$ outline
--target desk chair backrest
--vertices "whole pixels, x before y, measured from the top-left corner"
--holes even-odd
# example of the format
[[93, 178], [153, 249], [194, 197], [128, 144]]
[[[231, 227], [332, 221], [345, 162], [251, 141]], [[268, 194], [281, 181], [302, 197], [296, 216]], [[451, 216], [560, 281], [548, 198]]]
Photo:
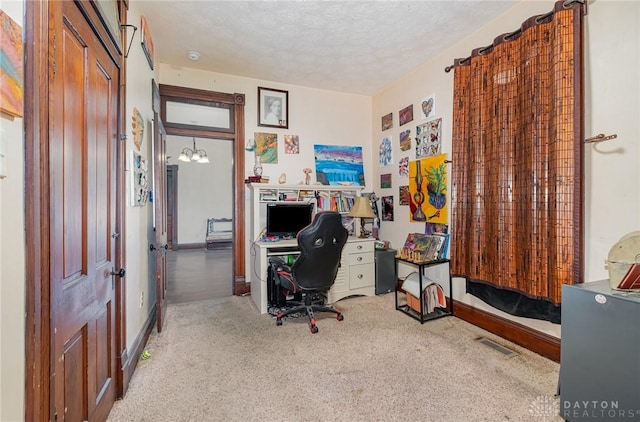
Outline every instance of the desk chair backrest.
[[311, 290], [315, 291], [328, 290], [334, 283], [340, 264], [342, 251], [348, 236], [348, 232], [342, 224], [342, 217], [338, 212], [323, 211], [316, 214], [311, 224], [300, 231], [297, 236], [298, 246], [301, 252], [293, 264], [291, 270], [292, 276], [298, 286], [303, 290]]

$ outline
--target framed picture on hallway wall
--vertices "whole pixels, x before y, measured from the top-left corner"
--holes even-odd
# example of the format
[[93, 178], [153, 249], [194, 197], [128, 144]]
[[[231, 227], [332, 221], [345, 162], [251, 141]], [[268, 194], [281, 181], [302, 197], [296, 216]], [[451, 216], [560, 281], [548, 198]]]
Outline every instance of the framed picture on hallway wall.
[[258, 126], [281, 128], [288, 128], [288, 91], [279, 90], [268, 88], [258, 87]]
[[147, 204], [149, 192], [148, 167], [146, 159], [141, 156], [140, 154], [135, 151], [131, 151], [131, 168], [130, 172], [131, 176], [131, 206], [143, 206]]
[[154, 47], [149, 28], [146, 20], [143, 15], [141, 18], [141, 44], [149, 65], [152, 70], [154, 69]]

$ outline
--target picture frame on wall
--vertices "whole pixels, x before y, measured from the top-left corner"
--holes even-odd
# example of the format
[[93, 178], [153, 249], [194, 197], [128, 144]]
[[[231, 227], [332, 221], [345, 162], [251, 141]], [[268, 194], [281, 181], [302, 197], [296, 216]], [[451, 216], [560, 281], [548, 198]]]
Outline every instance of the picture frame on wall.
[[289, 122], [288, 115], [289, 108], [288, 105], [288, 91], [274, 89], [262, 87], [258, 87], [258, 126], [280, 128], [284, 128], [288, 129]]
[[149, 198], [148, 164], [145, 158], [135, 151], [131, 151], [131, 206], [142, 206], [146, 205]]
[[152, 70], [154, 69], [154, 48], [153, 43], [147, 22], [143, 15], [141, 18], [141, 45], [147, 59], [149, 65]]

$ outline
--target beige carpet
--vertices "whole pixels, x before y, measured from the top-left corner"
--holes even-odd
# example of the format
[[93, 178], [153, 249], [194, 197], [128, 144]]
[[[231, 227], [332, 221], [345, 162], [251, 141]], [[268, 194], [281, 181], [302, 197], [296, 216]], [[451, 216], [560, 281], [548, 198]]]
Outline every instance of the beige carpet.
[[[116, 403], [110, 415], [110, 421], [545, 421], [556, 420], [558, 400], [553, 397], [557, 386], [559, 365], [453, 317], [447, 317], [421, 324], [394, 309], [394, 295], [348, 298], [337, 303], [346, 317], [341, 323], [327, 313], [318, 315], [319, 333], [311, 335], [305, 319], [287, 320], [279, 328], [272, 317], [258, 313], [249, 297], [234, 297], [168, 306], [165, 328], [161, 334], [153, 333], [147, 346], [151, 358], [139, 362], [125, 399]], [[519, 353], [509, 358], [476, 340], [484, 336]]]

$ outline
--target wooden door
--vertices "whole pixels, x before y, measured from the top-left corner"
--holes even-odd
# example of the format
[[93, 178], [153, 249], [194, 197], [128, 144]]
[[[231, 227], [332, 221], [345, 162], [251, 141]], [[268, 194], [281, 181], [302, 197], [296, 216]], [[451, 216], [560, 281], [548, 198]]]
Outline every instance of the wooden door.
[[161, 333], [164, 321], [167, 286], [166, 269], [167, 233], [167, 207], [166, 186], [167, 180], [166, 157], [166, 132], [159, 117], [158, 113], [155, 113], [154, 124], [154, 184], [155, 236], [155, 242], [156, 264], [155, 269], [157, 320], [157, 331]]
[[50, 250], [52, 341], [52, 402], [56, 421], [106, 420], [115, 399], [116, 389], [115, 299], [114, 278], [116, 226], [116, 153], [118, 133], [118, 111], [119, 69], [98, 39], [75, 2], [53, 2], [50, 9], [49, 136]]

